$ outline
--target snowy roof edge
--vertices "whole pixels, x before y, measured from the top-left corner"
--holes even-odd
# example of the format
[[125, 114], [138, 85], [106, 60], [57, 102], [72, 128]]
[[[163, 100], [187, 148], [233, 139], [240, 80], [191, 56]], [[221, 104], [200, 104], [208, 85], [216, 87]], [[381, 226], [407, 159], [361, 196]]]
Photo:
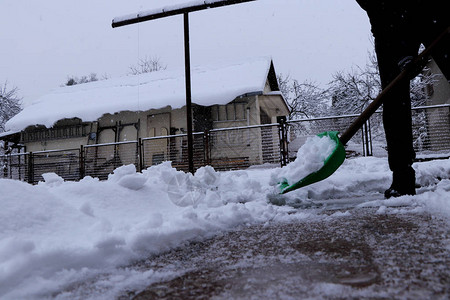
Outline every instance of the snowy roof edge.
[[6, 131], [0, 133], [0, 138], [9, 136], [14, 135], [18, 133], [20, 133], [20, 131], [13, 131], [10, 130]]

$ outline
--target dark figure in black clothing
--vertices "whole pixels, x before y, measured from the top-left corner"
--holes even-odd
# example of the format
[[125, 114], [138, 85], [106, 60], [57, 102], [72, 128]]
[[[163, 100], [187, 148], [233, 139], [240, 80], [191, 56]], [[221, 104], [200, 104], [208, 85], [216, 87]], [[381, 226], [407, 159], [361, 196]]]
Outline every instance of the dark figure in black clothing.
[[[377, 56], [382, 87], [385, 88], [418, 53], [421, 42], [427, 46], [435, 40], [450, 24], [450, 17], [448, 7], [448, 0], [357, 0], [358, 4], [366, 11], [369, 17], [375, 42], [375, 49]], [[397, 86], [383, 103], [383, 119], [388, 150], [388, 159], [390, 168], [393, 173], [393, 181], [391, 186], [385, 193], [386, 198], [410, 194], [415, 195], [415, 172], [412, 166], [415, 155], [413, 147], [410, 92], [409, 81], [405, 80]], [[450, 80], [450, 39], [447, 34], [446, 38], [432, 54], [432, 56], [448, 80]]]

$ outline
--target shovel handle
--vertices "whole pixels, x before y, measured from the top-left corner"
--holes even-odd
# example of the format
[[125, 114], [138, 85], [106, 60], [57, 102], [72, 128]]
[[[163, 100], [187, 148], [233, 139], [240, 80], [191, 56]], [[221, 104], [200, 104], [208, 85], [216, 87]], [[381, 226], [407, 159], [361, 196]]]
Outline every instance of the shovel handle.
[[[390, 83], [370, 104], [349, 127], [339, 138], [341, 143], [345, 145], [372, 115], [382, 104], [386, 97], [397, 84], [402, 81], [408, 78], [410, 72], [410, 68], [406, 68], [394, 79]], [[431, 54], [431, 52], [436, 46], [446, 35], [450, 33], [450, 26], [439, 35], [433, 43], [429, 45], [426, 49], [417, 56], [412, 63], [412, 66], [418, 66], [426, 61]]]

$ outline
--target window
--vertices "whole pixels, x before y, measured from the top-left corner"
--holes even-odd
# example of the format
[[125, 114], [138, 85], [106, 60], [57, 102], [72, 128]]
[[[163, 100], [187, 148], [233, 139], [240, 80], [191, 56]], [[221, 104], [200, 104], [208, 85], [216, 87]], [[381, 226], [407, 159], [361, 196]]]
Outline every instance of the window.
[[230, 104], [226, 105], [226, 119], [229, 120], [236, 120], [235, 107], [235, 105], [233, 104]]
[[22, 142], [29, 142], [50, 140], [59, 139], [72, 138], [83, 137], [88, 135], [87, 131], [85, 126], [81, 125], [75, 126], [68, 126], [46, 129], [48, 128], [42, 128], [29, 131], [24, 131], [22, 134]]
[[219, 112], [219, 117], [218, 121], [226, 121], [227, 119], [226, 110], [226, 106], [218, 106]]
[[246, 103], [238, 103], [234, 102], [226, 105], [216, 105], [211, 108], [211, 112], [212, 120], [215, 121], [239, 121], [246, 120]]

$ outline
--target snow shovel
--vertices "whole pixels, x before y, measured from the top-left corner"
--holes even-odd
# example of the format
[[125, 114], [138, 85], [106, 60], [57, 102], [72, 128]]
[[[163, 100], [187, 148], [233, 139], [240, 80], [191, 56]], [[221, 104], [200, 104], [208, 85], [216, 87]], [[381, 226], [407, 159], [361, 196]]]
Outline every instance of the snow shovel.
[[314, 183], [325, 179], [334, 173], [346, 159], [345, 145], [381, 105], [389, 92], [399, 83], [410, 78], [411, 74], [417, 73], [417, 70], [422, 70], [424, 66], [425, 66], [432, 51], [436, 46], [446, 35], [450, 33], [450, 26], [445, 31], [403, 70], [371, 103], [349, 127], [339, 138], [337, 131], [329, 131], [318, 134], [319, 137], [324, 137], [326, 136], [336, 142], [336, 146], [332, 153], [325, 159], [324, 164], [319, 170], [308, 175], [302, 179], [292, 184], [289, 184], [286, 179], [279, 184], [280, 194], [284, 194], [289, 192]]

